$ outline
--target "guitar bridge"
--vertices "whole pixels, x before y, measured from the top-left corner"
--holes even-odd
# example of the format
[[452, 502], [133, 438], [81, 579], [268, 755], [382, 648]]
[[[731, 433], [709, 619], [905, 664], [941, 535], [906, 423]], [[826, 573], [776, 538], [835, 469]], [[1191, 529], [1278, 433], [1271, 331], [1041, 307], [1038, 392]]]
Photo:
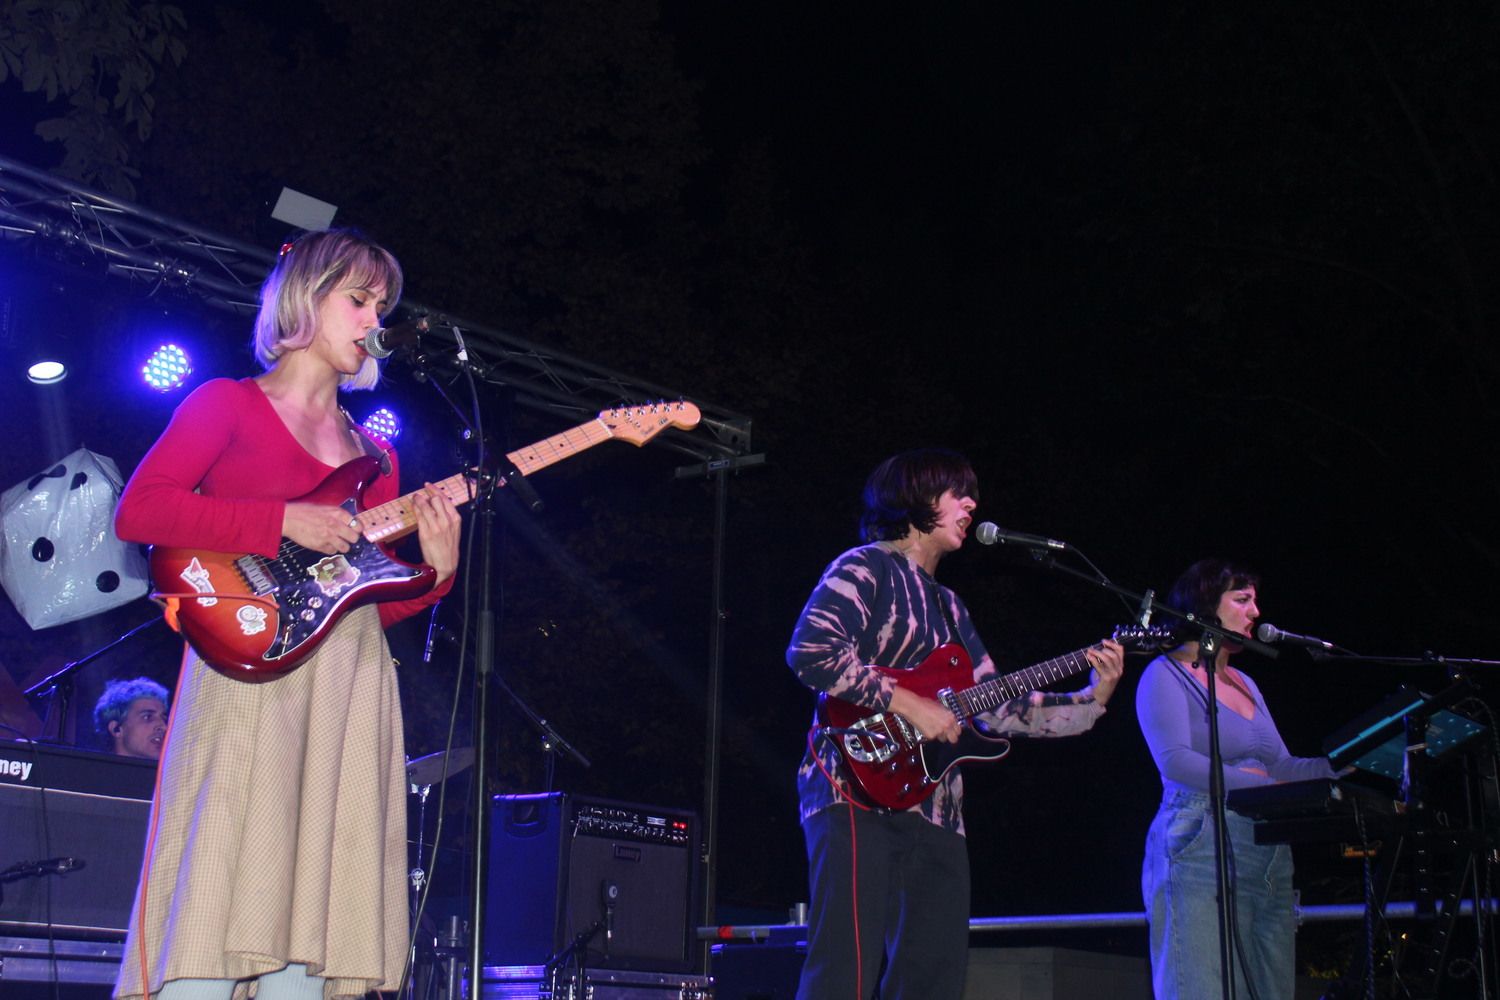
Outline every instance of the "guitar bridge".
[[840, 735], [841, 747], [849, 759], [864, 764], [878, 764], [889, 760], [900, 752], [902, 748], [918, 741], [916, 731], [908, 720], [896, 713], [881, 713], [858, 720], [849, 726]]

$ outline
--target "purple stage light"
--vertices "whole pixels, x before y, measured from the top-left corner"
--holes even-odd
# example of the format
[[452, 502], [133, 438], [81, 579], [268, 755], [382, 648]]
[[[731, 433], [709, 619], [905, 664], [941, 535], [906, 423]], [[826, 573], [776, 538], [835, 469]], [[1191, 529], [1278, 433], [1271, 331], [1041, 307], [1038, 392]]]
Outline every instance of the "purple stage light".
[[382, 407], [370, 414], [364, 421], [362, 426], [372, 433], [394, 443], [401, 433], [401, 422], [394, 412], [387, 408]]
[[175, 344], [165, 344], [157, 349], [150, 357], [142, 368], [142, 376], [147, 385], [160, 392], [167, 392], [180, 387], [192, 371], [191, 361], [185, 351]]

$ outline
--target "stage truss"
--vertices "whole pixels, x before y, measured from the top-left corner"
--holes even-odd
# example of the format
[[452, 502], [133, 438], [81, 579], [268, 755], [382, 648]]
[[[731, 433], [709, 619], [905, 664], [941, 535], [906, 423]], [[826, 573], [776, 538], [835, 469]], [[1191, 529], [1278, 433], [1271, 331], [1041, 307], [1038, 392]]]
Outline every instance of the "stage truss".
[[[110, 275], [147, 286], [147, 290], [171, 289], [192, 296], [212, 307], [251, 317], [258, 307], [258, 288], [274, 261], [273, 253], [105, 195], [0, 156], [0, 239], [8, 243], [31, 242], [38, 251], [97, 265]], [[644, 381], [509, 335], [496, 327], [450, 315], [439, 307], [406, 299], [402, 314], [443, 316], [443, 326], [458, 328], [485, 382], [512, 391], [517, 405], [555, 415], [564, 423], [575, 424], [606, 408], [657, 400], [688, 399], [698, 405], [704, 418], [693, 432], [670, 430], [656, 440], [711, 465], [749, 453], [751, 446], [751, 418], [670, 388]]]

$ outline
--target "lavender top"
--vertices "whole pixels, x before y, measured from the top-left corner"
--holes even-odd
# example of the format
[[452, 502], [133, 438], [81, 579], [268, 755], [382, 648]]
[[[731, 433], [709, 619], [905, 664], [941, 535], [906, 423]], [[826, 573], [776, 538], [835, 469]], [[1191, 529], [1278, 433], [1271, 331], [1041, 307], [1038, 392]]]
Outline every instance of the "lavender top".
[[[1207, 793], [1209, 788], [1207, 689], [1165, 654], [1152, 661], [1142, 675], [1137, 692], [1137, 712], [1140, 725], [1167, 791], [1183, 790]], [[1250, 720], [1227, 707], [1218, 713], [1225, 790], [1285, 782], [1335, 777], [1326, 758], [1291, 757], [1255, 682], [1240, 670], [1256, 709]], [[1243, 767], [1263, 768], [1268, 777], [1245, 772]]]

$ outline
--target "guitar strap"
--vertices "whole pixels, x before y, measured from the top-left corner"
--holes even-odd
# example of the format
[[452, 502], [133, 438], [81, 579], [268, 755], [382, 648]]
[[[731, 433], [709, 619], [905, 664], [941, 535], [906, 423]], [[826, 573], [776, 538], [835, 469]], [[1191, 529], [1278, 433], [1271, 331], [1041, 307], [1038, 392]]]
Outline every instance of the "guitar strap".
[[973, 658], [971, 653], [964, 642], [949, 604], [945, 598], [948, 592], [939, 584], [937, 590], [937, 599], [941, 613], [950, 631], [951, 641], [964, 649], [965, 653], [970, 654], [971, 662]]
[[356, 423], [345, 407], [339, 407], [351, 433], [355, 438], [366, 455], [379, 460], [381, 475], [386, 476], [392, 475], [393, 467], [389, 448], [381, 446], [364, 427]]

